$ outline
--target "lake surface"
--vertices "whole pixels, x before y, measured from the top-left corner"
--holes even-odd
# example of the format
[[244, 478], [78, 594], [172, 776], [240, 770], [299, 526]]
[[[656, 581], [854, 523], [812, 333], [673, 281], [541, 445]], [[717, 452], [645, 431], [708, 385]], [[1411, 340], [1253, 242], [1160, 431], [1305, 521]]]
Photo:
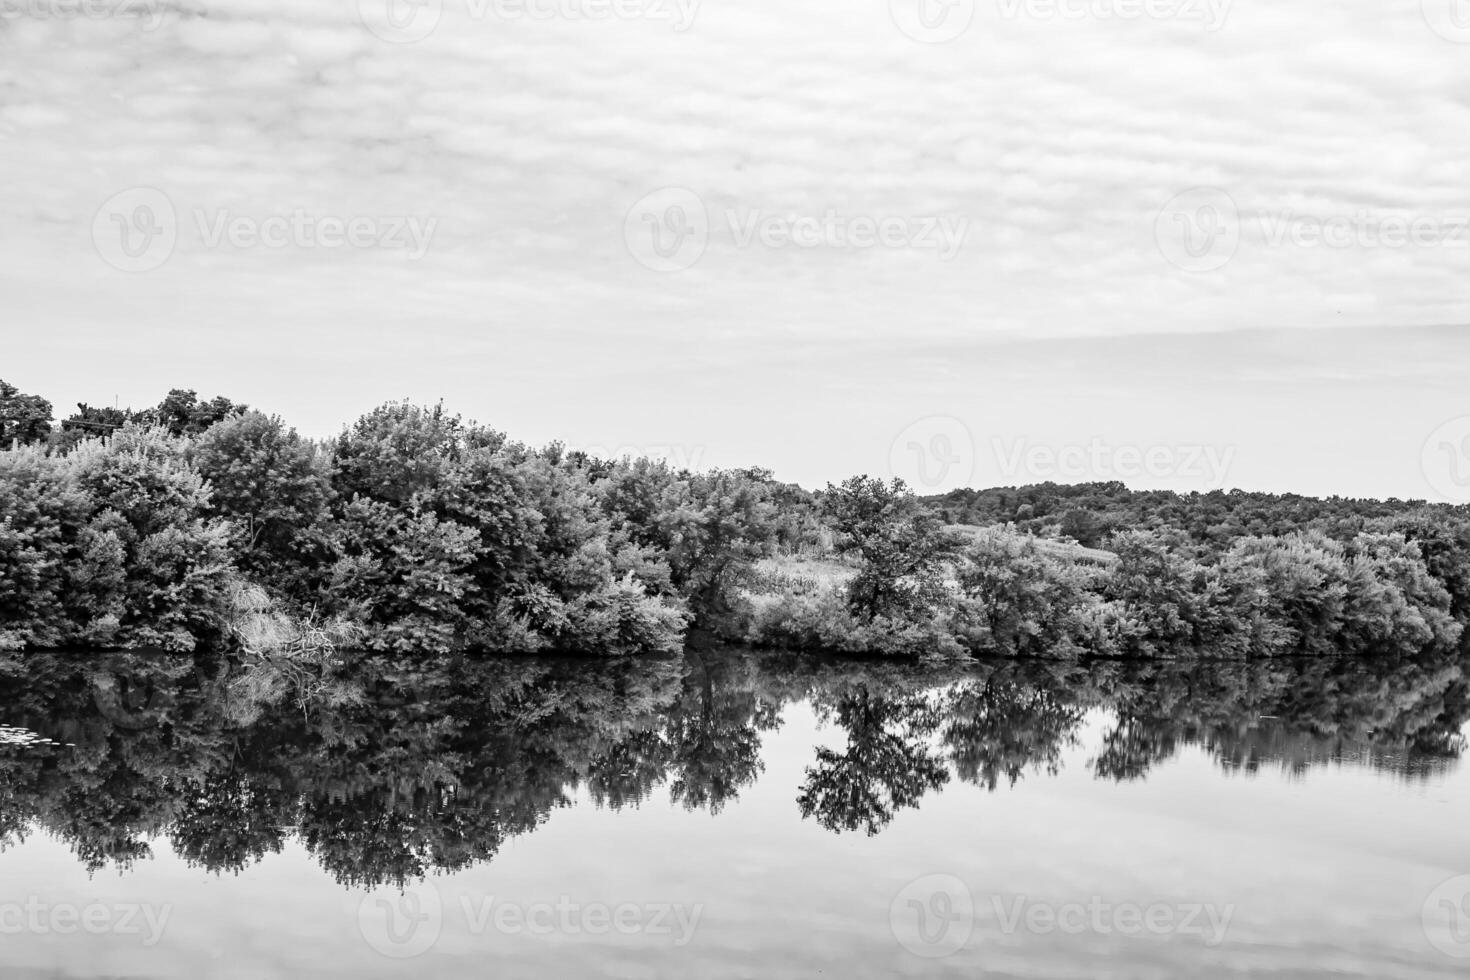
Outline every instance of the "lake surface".
[[153, 656], [13, 656], [0, 662], [0, 961], [4, 980], [75, 978], [893, 977], [914, 976], [1075, 978], [1462, 977], [1470, 973], [1470, 776], [1461, 759], [1470, 701], [1464, 662], [928, 666], [729, 651], [636, 662], [541, 660], [426, 664], [372, 658], [322, 681]]

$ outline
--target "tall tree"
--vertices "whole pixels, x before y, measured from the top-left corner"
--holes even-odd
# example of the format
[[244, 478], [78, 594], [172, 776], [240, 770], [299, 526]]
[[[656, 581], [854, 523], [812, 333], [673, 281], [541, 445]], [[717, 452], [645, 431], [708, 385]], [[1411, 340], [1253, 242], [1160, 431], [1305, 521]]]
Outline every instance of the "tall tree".
[[15, 386], [0, 379], [0, 448], [8, 448], [16, 443], [29, 444], [45, 441], [51, 432], [52, 404], [42, 397], [21, 393]]

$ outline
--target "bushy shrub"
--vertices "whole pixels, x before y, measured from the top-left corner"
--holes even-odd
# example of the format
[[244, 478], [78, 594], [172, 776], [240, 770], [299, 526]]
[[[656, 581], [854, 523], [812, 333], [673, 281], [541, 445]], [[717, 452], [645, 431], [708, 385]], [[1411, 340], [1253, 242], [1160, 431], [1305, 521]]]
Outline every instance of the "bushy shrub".
[[220, 638], [222, 601], [234, 577], [227, 524], [208, 515], [208, 493], [203, 480], [185, 460], [182, 443], [159, 430], [128, 427], [109, 440], [88, 440], [67, 456], [43, 456], [33, 449], [0, 454], [0, 573], [17, 582], [23, 592], [3, 602], [0, 641], [10, 645], [78, 645], [113, 648], [155, 647], [184, 652]]
[[953, 620], [957, 639], [974, 653], [1067, 658], [1098, 651], [1104, 642], [1104, 629], [1095, 610], [1098, 600], [1088, 589], [1093, 574], [1042, 553], [1034, 539], [1000, 528], [982, 530], [960, 554], [956, 575], [958, 594]]

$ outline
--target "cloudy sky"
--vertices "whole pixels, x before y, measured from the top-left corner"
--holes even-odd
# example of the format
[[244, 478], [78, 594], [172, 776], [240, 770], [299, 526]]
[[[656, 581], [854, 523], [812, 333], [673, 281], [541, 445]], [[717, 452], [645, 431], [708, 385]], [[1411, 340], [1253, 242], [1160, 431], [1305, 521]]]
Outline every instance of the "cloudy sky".
[[57, 402], [153, 404], [172, 386], [244, 400], [323, 436], [385, 399], [436, 401], [532, 442], [665, 455], [695, 466], [762, 465], [810, 486], [857, 472], [902, 474], [920, 488], [1120, 478], [1133, 485], [1470, 499], [1470, 1], [1454, 0], [741, 0], [0, 0], [0, 288], [4, 297], [0, 377]]

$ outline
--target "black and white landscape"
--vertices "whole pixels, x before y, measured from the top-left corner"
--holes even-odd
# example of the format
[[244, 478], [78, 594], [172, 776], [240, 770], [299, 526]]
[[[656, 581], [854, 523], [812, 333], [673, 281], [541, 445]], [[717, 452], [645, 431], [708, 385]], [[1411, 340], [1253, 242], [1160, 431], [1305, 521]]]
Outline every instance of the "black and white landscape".
[[7, 980], [575, 977], [1452, 978], [1470, 969], [1470, 261], [1470, 3], [1465, 0], [857, 0], [0, 0], [0, 976]]

